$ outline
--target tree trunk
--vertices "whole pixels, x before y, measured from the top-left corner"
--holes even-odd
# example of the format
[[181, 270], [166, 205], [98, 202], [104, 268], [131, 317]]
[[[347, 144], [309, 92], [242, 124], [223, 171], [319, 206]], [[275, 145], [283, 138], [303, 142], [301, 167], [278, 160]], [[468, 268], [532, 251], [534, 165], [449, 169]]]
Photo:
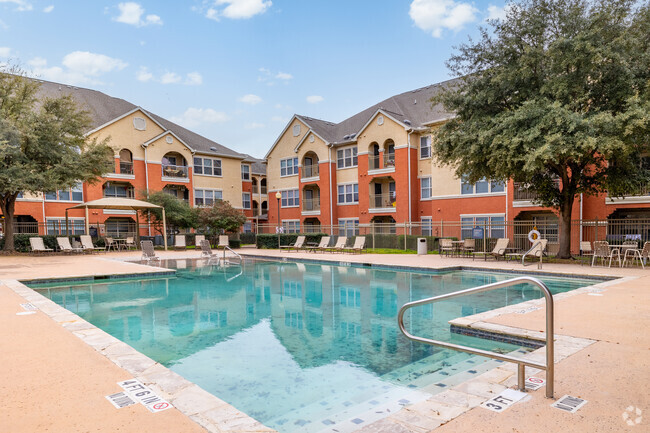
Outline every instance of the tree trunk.
[[0, 200], [0, 209], [4, 217], [4, 232], [5, 242], [3, 250], [6, 251], [13, 252], [15, 248], [14, 247], [14, 225], [13, 223], [14, 217], [16, 195], [9, 195]]
[[565, 259], [567, 258], [571, 258], [571, 233], [572, 209], [575, 195], [570, 195], [566, 197], [559, 210], [560, 221], [559, 228], [559, 251], [557, 257]]

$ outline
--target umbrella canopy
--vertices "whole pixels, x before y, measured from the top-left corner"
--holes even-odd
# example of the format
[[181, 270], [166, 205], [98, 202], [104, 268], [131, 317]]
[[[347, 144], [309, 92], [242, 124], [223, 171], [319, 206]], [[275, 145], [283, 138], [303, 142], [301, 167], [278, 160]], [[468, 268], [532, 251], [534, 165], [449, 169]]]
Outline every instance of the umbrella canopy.
[[86, 209], [86, 234], [89, 234], [89, 228], [88, 209], [102, 209], [125, 210], [131, 210], [136, 211], [136, 223], [137, 227], [136, 234], [137, 240], [139, 240], [139, 224], [137, 210], [148, 210], [156, 208], [162, 208], [163, 223], [164, 241], [165, 250], [167, 250], [166, 222], [165, 209], [158, 205], [139, 200], [124, 198], [115, 198], [107, 197], [79, 204], [70, 208], [66, 209], [66, 221], [68, 209]]

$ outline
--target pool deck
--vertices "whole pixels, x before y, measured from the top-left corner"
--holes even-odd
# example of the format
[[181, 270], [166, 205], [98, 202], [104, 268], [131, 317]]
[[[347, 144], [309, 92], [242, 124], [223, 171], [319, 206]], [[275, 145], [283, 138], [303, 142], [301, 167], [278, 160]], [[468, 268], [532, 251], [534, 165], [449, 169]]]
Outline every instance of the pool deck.
[[[650, 423], [650, 329], [650, 269], [593, 268], [579, 265], [544, 264], [543, 273], [622, 277], [591, 289], [556, 297], [555, 331], [557, 335], [555, 396], [572, 395], [589, 401], [573, 415], [550, 407], [551, 400], [544, 398], [544, 388], [532, 392], [523, 400], [500, 414], [476, 406], [516, 382], [513, 366], [503, 365], [452, 390], [445, 391], [424, 402], [408, 406], [391, 416], [364, 427], [362, 432], [457, 432], [498, 431], [544, 432], [566, 430], [592, 432], [642, 430]], [[139, 257], [138, 251], [78, 256], [0, 256], [0, 350], [3, 355], [4, 369], [1, 391], [0, 431], [17, 433], [38, 431], [59, 432], [171, 431], [178, 432], [238, 432], [271, 431], [262, 425], [248, 422], [242, 414], [220, 405], [216, 408], [205, 404], [198, 391], [174, 405], [181, 408], [152, 413], [139, 404], [117, 410], [103, 397], [120, 391], [116, 382], [134, 377], [133, 368], [115, 363], [102, 351], [84, 341], [74, 327], [66, 326], [66, 317], [54, 319], [43, 306], [35, 314], [17, 315], [26, 311], [19, 304], [33, 301], [29, 294], [16, 289], [16, 280], [159, 272], [159, 268], [122, 261]], [[435, 256], [294, 253], [244, 248], [238, 252], [249, 255], [436, 269], [461, 266], [467, 268], [537, 272], [536, 266], [523, 267], [517, 262], [499, 262]], [[458, 321], [461, 326], [517, 333], [537, 337], [544, 328], [544, 311], [533, 304], [531, 308], [503, 309], [494, 313], [474, 316]], [[220, 423], [206, 423], [204, 419], [186, 414], [196, 413], [202, 405], [222, 418]], [[163, 258], [196, 258], [199, 253], [189, 250], [178, 252], [159, 252]], [[626, 421], [638, 421], [640, 425], [630, 427]], [[545, 373], [531, 371], [539, 378]], [[640, 419], [635, 408], [643, 411]], [[159, 392], [166, 397], [162, 384]]]

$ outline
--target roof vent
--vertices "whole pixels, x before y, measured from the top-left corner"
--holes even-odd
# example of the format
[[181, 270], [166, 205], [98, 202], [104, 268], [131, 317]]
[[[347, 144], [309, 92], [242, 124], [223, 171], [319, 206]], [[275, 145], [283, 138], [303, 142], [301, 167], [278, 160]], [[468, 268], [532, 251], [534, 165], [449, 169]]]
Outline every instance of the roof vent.
[[347, 140], [351, 137], [349, 135], [345, 135], [343, 138], [343, 140]]
[[417, 103], [417, 99], [414, 99], [414, 105], [418, 104]]
[[144, 118], [140, 117], [134, 117], [133, 120], [133, 124], [135, 129], [141, 131], [147, 130], [146, 129], [146, 121]]
[[210, 150], [214, 152], [217, 152], [217, 148], [213, 146], [214, 147], [210, 147]]
[[353, 139], [356, 135], [356, 133], [352, 133], [354, 134], [350, 134], [349, 137], [351, 139]]
[[407, 119], [404, 119], [404, 122], [405, 124], [410, 126], [411, 125], [411, 121]]

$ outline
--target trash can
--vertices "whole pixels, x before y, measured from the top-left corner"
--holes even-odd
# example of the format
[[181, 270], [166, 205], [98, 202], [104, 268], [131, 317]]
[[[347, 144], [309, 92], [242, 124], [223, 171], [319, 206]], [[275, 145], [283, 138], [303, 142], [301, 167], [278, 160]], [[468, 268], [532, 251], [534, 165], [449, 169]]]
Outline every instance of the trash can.
[[426, 238], [417, 238], [417, 255], [427, 255], [428, 251], [428, 243]]

